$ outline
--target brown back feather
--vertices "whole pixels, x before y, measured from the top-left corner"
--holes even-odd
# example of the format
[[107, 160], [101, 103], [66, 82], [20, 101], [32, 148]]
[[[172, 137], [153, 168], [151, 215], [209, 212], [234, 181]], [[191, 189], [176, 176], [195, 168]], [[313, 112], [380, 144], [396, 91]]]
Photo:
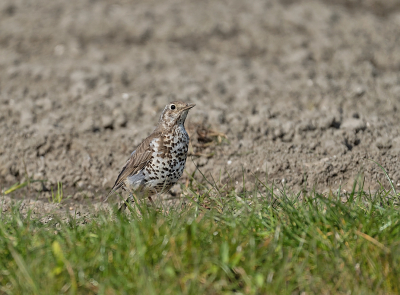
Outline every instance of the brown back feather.
[[[133, 153], [124, 166], [118, 176], [112, 189], [109, 193], [104, 201], [105, 202], [111, 194], [123, 186], [124, 182], [127, 177], [137, 174], [147, 163], [152, 157], [152, 151], [150, 147], [152, 140], [158, 137], [163, 138], [160, 136], [162, 132], [156, 131], [148, 137], [136, 148], [135, 153]], [[161, 145], [161, 141], [159, 144]]]

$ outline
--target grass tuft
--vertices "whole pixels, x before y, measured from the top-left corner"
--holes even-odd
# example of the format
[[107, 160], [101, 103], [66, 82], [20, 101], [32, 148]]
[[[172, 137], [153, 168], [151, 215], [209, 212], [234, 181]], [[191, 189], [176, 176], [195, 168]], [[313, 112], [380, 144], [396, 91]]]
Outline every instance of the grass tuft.
[[60, 204], [62, 202], [63, 198], [63, 191], [62, 184], [61, 182], [57, 182], [57, 192], [55, 193], [53, 192], [53, 188], [51, 188], [51, 201], [52, 203], [56, 203]]

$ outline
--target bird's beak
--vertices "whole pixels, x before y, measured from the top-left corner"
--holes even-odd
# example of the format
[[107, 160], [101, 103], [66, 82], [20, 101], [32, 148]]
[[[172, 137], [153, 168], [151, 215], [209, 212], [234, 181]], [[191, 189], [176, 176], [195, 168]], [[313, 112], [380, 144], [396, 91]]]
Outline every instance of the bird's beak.
[[189, 104], [191, 103], [187, 104], [188, 105], [181, 110], [183, 111], [188, 110], [194, 107], [196, 104]]

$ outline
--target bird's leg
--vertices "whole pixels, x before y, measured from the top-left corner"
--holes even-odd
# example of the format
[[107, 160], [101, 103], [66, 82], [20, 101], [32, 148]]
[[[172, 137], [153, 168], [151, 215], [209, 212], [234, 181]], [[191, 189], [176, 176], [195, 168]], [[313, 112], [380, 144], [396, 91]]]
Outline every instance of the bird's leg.
[[120, 212], [122, 212], [126, 210], [127, 206], [126, 200], [125, 202], [124, 200], [121, 206], [118, 210]]
[[129, 200], [131, 196], [130, 194], [129, 197], [125, 200], [123, 201], [121, 207], [119, 209], [120, 213], [121, 212], [125, 211], [127, 207], [127, 203]]
[[154, 207], [155, 207], [155, 204], [150, 195], [148, 198]]
[[129, 197], [125, 200], [123, 202], [120, 208], [119, 209], [120, 213], [122, 211], [125, 211], [128, 205], [127, 206], [127, 202], [135, 202], [135, 198], [132, 192], [129, 192]]
[[152, 198], [153, 195], [156, 194], [157, 194], [157, 190], [156, 189], [152, 189], [154, 190], [150, 190], [152, 191], [148, 193], [151, 193], [148, 195], [148, 199], [149, 199], [153, 207], [156, 208], [156, 206]]
[[148, 191], [148, 196], [147, 194], [148, 199], [151, 203], [154, 208], [157, 208], [155, 203], [152, 198], [153, 195], [157, 195], [158, 197], [158, 193], [156, 189], [152, 189]]

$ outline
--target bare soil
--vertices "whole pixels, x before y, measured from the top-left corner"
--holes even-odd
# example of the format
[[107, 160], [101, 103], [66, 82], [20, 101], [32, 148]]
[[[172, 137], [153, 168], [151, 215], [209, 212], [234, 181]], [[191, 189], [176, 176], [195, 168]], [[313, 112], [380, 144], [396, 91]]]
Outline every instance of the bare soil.
[[[231, 180], [240, 187], [243, 173], [250, 184], [257, 177], [282, 184], [293, 190], [316, 187], [324, 191], [341, 187], [349, 191], [357, 174], [365, 178], [365, 189], [376, 189], [380, 182], [387, 186], [382, 170], [372, 160], [378, 162], [386, 169], [396, 186], [400, 186], [400, 114], [400, 2], [385, 0], [349, 1], [263, 1], [259, 0], [199, 1], [123, 1], [63, 0], [45, 1], [2, 0], [0, 7], [0, 188], [7, 188], [28, 178], [46, 181], [32, 183], [28, 189], [17, 190], [11, 197], [18, 199], [37, 199], [46, 203], [57, 182], [62, 182], [65, 196], [77, 206], [86, 202], [95, 203], [101, 200], [112, 185], [119, 170], [135, 147], [153, 130], [161, 110], [167, 102], [178, 99], [198, 104], [189, 114], [186, 126], [191, 136], [191, 152], [186, 169], [188, 174], [180, 180], [183, 184], [198, 166], [204, 174], [224, 183]], [[178, 184], [172, 194], [179, 192]]]

